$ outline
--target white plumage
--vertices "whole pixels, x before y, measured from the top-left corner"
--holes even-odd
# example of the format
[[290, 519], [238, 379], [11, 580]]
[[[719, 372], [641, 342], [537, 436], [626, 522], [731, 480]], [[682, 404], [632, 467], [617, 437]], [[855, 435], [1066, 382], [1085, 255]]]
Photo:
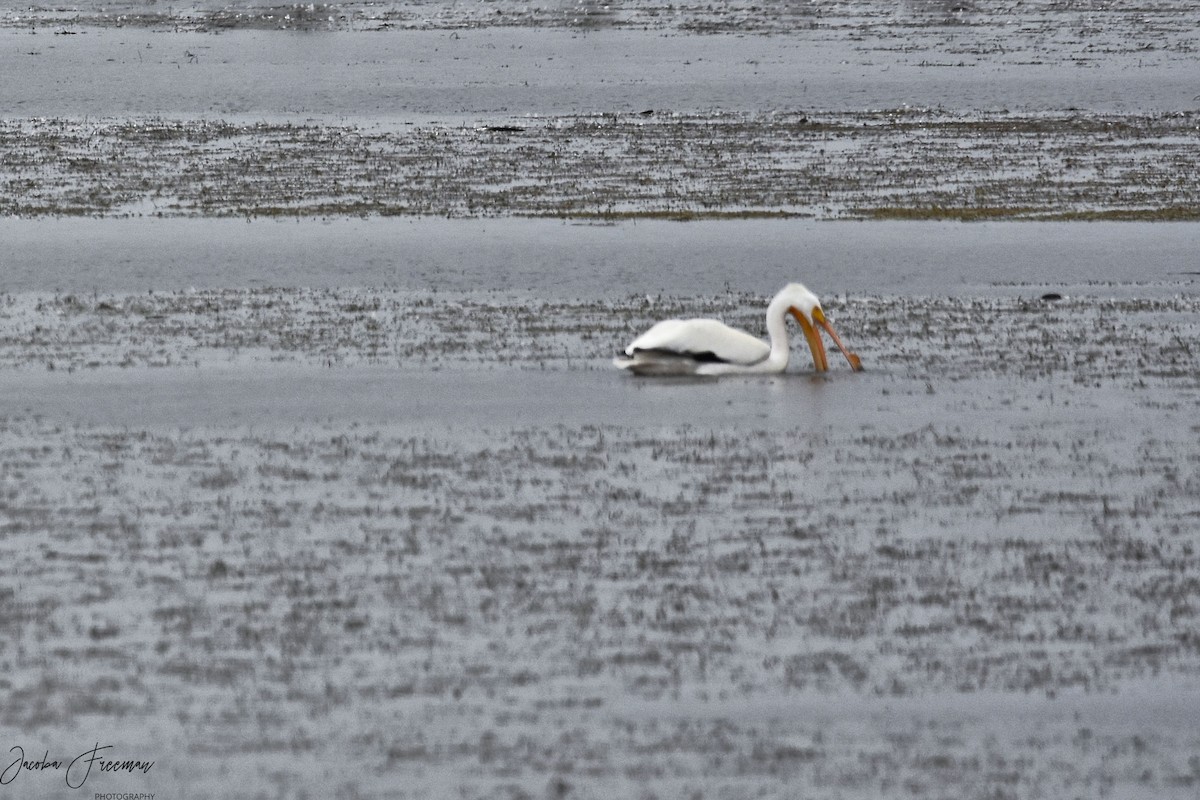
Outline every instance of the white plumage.
[[659, 322], [632, 342], [626, 350], [627, 355], [633, 356], [636, 350], [660, 350], [678, 353], [689, 353], [703, 347], [716, 358], [723, 361], [748, 365], [764, 360], [769, 354], [771, 346], [749, 334], [730, 327], [715, 319], [698, 319], [682, 320], [672, 319]]
[[773, 299], [767, 309], [767, 326], [770, 344], [714, 319], [665, 320], [656, 324], [636, 339], [625, 349], [624, 356], [613, 360], [616, 366], [640, 375], [714, 375], [782, 372], [788, 366], [790, 343], [786, 327], [786, 315], [790, 313], [799, 323], [812, 353], [815, 367], [819, 372], [828, 369], [826, 353], [816, 327], [824, 327], [855, 371], [862, 368], [857, 355], [847, 350], [825, 316], [816, 295], [799, 283], [786, 285]]

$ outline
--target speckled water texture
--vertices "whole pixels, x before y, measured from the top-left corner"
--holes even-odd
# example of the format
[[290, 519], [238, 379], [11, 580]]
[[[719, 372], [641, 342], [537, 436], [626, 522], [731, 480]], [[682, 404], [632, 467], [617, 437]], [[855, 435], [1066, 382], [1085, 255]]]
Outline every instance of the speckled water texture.
[[[1194, 798], [1200, 790], [1200, 308], [1196, 187], [1199, 6], [1181, 2], [534, 3], [494, 2], [294, 4], [0, 3], [0, 573], [0, 798], [81, 798], [109, 792], [165, 798]], [[766, 300], [789, 280], [806, 281], [866, 369], [814, 375], [802, 346], [785, 375], [714, 380], [641, 380], [611, 370], [610, 357], [658, 318], [711, 315], [761, 335]], [[102, 746], [118, 772], [67, 770], [72, 758]]]

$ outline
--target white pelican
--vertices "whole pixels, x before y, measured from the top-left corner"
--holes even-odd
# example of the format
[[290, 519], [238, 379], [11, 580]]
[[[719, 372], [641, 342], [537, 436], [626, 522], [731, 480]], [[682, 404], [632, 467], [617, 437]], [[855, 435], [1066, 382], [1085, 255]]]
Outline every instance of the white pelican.
[[790, 343], [786, 325], [786, 314], [790, 313], [798, 322], [807, 340], [817, 372], [828, 370], [826, 350], [815, 326], [824, 327], [855, 372], [862, 369], [860, 358], [847, 349], [825, 316], [817, 296], [801, 284], [791, 283], [776, 294], [766, 309], [766, 322], [770, 344], [714, 319], [665, 320], [656, 324], [632, 342], [624, 351], [624, 356], [613, 360], [614, 365], [640, 375], [709, 375], [775, 373], [784, 371], [789, 361]]

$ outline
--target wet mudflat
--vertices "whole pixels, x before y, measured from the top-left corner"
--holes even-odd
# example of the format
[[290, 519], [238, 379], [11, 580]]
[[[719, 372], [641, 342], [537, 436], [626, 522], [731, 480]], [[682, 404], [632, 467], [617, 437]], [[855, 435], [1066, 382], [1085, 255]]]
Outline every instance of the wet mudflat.
[[13, 639], [3, 723], [59, 752], [73, 745], [75, 732], [99, 727], [126, 752], [154, 754], [161, 767], [138, 784], [182, 797], [296, 795], [302, 787], [349, 796], [609, 794], [755, 796], [801, 786], [817, 796], [1027, 796], [1194, 792], [1197, 704], [1193, 550], [1195, 450], [1147, 425], [1112, 435], [1110, 424], [1006, 420], [984, 435], [942, 425], [855, 431], [830, 423], [770, 432], [671, 427], [654, 431], [615, 425], [515, 427], [488, 434], [377, 425], [175, 431], [63, 427], [33, 418], [8, 418], [5, 433], [9, 558], [24, 582], [5, 593]]

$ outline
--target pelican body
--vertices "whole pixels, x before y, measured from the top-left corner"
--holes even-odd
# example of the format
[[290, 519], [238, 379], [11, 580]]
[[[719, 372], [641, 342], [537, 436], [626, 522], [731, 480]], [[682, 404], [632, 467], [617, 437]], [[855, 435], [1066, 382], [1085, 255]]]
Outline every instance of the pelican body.
[[633, 341], [613, 363], [618, 367], [640, 375], [694, 375], [759, 374], [784, 372], [789, 362], [790, 342], [785, 319], [789, 313], [797, 320], [810, 348], [816, 371], [828, 370], [827, 354], [817, 328], [824, 328], [855, 371], [863, 369], [859, 357], [847, 349], [825, 316], [817, 296], [801, 284], [791, 283], [777, 293], [768, 306], [766, 316], [769, 344], [747, 333], [730, 327], [715, 319], [672, 319], [659, 322]]

